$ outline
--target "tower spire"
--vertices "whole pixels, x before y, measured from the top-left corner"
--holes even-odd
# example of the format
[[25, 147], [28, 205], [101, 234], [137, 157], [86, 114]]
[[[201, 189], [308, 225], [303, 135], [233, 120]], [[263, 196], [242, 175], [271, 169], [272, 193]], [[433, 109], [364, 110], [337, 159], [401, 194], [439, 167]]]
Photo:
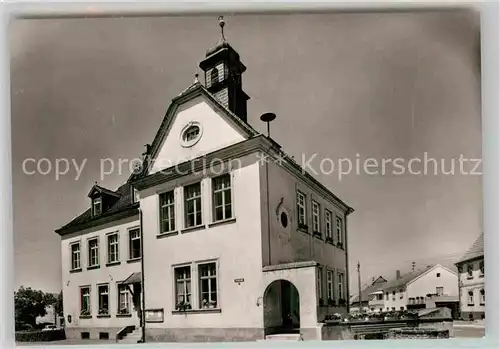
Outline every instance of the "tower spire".
[[224, 18], [223, 16], [219, 16], [218, 18], [220, 29], [221, 27], [221, 41], [225, 41], [224, 30], [225, 23]]

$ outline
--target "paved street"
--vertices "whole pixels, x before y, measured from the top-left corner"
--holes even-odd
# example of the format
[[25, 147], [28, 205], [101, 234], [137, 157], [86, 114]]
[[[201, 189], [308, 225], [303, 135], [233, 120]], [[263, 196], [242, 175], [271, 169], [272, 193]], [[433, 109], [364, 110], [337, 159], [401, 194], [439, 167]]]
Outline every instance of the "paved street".
[[485, 329], [483, 324], [477, 324], [471, 323], [473, 324], [456, 323], [453, 328], [454, 332], [454, 338], [480, 338], [484, 337], [485, 333]]
[[16, 346], [21, 347], [26, 346], [24, 347], [35, 346], [43, 346], [64, 345], [101, 345], [106, 346], [113, 344], [118, 344], [114, 341], [102, 340], [93, 340], [69, 339], [57, 341], [47, 342], [16, 342]]

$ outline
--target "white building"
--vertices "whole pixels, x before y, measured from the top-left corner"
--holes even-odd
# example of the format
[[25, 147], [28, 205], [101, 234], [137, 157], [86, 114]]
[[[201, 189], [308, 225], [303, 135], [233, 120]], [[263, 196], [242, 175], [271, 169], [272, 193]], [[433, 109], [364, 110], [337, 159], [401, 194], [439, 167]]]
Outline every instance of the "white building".
[[484, 275], [484, 235], [481, 234], [463, 256], [456, 264], [459, 271], [460, 306], [461, 318], [466, 320], [481, 319], [485, 319], [485, 298]]
[[383, 311], [398, 311], [424, 308], [445, 306], [454, 309], [458, 300], [458, 277], [457, 273], [438, 264], [431, 266], [402, 275], [397, 271], [394, 279], [383, 284], [376, 290], [372, 292], [372, 295], [382, 295], [383, 303]]
[[[119, 190], [111, 191], [96, 185], [89, 194], [89, 209], [58, 231], [62, 239], [64, 309], [67, 320], [67, 337], [114, 338], [123, 336], [127, 327], [141, 328], [140, 309], [145, 309], [145, 333], [147, 341], [196, 341], [260, 339], [273, 332], [300, 332], [304, 339], [316, 339], [318, 323], [325, 315], [348, 311], [348, 251], [347, 216], [354, 211], [286, 155], [275, 141], [255, 131], [247, 122], [247, 95], [243, 92], [241, 78], [246, 69], [235, 50], [222, 38], [199, 65], [204, 72], [205, 86], [197, 80], [173, 100], [151, 145], [147, 147], [143, 165]], [[141, 281], [146, 287], [141, 299]]]

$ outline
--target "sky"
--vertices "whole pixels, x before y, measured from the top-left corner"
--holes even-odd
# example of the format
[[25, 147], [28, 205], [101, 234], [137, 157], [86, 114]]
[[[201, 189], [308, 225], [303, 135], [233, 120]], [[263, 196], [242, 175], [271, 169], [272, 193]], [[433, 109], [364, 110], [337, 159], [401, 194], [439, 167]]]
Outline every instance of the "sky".
[[[444, 159], [447, 173], [455, 161], [454, 174], [435, 174], [431, 163], [427, 174], [382, 172], [379, 166], [339, 177], [339, 172], [314, 175], [333, 192], [356, 210], [348, 219], [348, 247], [351, 291], [357, 287], [356, 264], [359, 260], [363, 283], [378, 275], [395, 277], [395, 270], [409, 271], [413, 260], [418, 268], [437, 262], [452, 266], [482, 232], [481, 176], [473, 174], [474, 163], [470, 162], [460, 172], [458, 158], [481, 159], [479, 16], [468, 12], [419, 12], [419, 13], [294, 14], [226, 16], [225, 35], [248, 69], [243, 75], [243, 88], [250, 97], [248, 123], [264, 134], [265, 126], [258, 116], [271, 110], [278, 118], [271, 124], [272, 137], [299, 162], [317, 154], [312, 163], [317, 170], [322, 159]], [[88, 192], [95, 182], [114, 190], [128, 178], [127, 170], [100, 178], [99, 159], [136, 159], [144, 151], [144, 144], [151, 143], [172, 98], [191, 84], [207, 49], [220, 38], [217, 16], [18, 20], [10, 24], [15, 287], [22, 285], [57, 293], [61, 288], [60, 237], [53, 232], [89, 207]], [[53, 165], [49, 174], [30, 174], [23, 170], [23, 160], [45, 158]], [[73, 165], [67, 174], [56, 178], [54, 168], [57, 159], [66, 158], [79, 164], [87, 160], [79, 178]], [[47, 160], [42, 160], [40, 169], [47, 170]]]

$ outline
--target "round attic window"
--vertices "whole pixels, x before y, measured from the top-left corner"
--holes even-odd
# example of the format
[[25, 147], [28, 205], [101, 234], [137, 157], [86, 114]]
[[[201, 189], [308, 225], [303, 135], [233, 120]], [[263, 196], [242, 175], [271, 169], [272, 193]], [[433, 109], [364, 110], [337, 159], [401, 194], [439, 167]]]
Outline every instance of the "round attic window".
[[182, 130], [180, 136], [182, 146], [186, 147], [190, 147], [195, 145], [199, 140], [201, 138], [202, 132], [202, 128], [200, 123], [196, 122], [189, 122]]

